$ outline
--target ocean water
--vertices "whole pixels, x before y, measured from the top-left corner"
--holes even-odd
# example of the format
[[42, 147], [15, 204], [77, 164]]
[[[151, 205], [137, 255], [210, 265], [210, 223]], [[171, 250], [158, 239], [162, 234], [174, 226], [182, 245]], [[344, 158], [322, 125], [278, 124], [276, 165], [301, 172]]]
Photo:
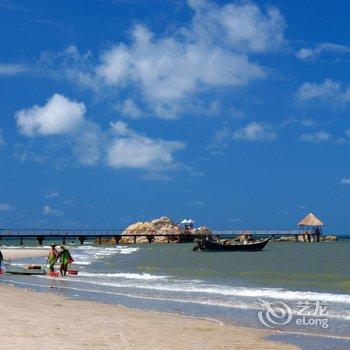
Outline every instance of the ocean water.
[[[350, 335], [350, 283], [349, 264], [350, 240], [341, 240], [337, 242], [307, 244], [299, 243], [271, 243], [262, 252], [192, 252], [193, 244], [136, 245], [100, 246], [91, 244], [82, 246], [71, 244], [70, 249], [75, 262], [74, 267], [79, 270], [79, 275], [65, 278], [55, 278], [44, 276], [21, 276], [3, 275], [0, 279], [0, 283], [13, 283], [19, 286], [58, 293], [73, 298], [84, 298], [136, 308], [211, 318], [240, 325], [265, 328], [269, 327], [299, 334], [320, 334], [346, 342]], [[20, 264], [34, 263], [45, 264], [45, 258], [15, 260], [13, 264]], [[266, 315], [266, 303], [273, 307], [273, 311]], [[1, 242], [10, 245], [15, 243]]]

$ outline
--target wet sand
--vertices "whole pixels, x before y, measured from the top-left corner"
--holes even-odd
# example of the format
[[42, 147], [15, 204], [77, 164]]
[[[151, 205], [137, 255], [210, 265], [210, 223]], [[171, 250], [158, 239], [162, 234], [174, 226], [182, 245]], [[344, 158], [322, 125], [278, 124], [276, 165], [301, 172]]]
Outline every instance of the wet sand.
[[[298, 349], [298, 347], [291, 345], [263, 339], [268, 336], [277, 333], [225, 325], [206, 320], [189, 318], [181, 316], [134, 310], [116, 306], [88, 301], [72, 300], [50, 293], [40, 293], [5, 285], [0, 285], [0, 304], [1, 310], [0, 349], [25, 349], [29, 350], [40, 349], [130, 349], [134, 350], [143, 349], [161, 350], [194, 349], [206, 350], [210, 349], [261, 350], [287, 350]], [[43, 255], [46, 250], [19, 250], [2, 250], [5, 257], [13, 259], [23, 257]]]

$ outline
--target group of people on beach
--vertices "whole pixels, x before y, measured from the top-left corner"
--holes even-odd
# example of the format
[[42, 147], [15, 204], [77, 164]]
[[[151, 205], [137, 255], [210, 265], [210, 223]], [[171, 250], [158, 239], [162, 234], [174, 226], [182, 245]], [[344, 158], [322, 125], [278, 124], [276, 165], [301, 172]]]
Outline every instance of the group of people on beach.
[[55, 270], [54, 266], [59, 259], [60, 263], [60, 267], [59, 269], [61, 276], [66, 276], [69, 264], [73, 263], [73, 259], [68, 249], [64, 246], [60, 246], [60, 250], [56, 249], [57, 245], [53, 242], [50, 246], [50, 248], [48, 256], [47, 261], [49, 265], [49, 273], [54, 274]]

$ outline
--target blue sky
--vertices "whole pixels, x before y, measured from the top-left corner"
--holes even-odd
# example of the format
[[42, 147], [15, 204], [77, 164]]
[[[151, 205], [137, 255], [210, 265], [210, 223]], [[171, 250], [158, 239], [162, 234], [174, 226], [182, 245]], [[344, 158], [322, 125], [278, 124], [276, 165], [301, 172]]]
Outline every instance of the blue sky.
[[121, 1], [114, 0], [36, 1], [10, 1], [0, 1], [0, 85], [1, 93], [0, 116], [0, 227], [122, 228], [132, 222], [167, 215], [176, 220], [191, 217], [198, 223], [214, 228], [294, 228], [301, 217], [311, 211], [325, 221], [329, 232], [349, 234], [350, 220], [347, 212], [350, 196], [350, 169], [349, 158], [350, 124], [349, 120], [350, 94], [349, 75], [350, 53], [348, 13], [350, 6], [346, 1], [215, 1], [198, 0], [180, 1]]

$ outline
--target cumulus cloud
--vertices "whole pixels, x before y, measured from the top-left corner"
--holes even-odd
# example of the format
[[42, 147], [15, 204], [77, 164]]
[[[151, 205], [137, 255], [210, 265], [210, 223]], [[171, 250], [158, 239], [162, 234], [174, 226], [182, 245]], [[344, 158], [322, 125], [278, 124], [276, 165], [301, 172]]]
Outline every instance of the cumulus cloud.
[[50, 67], [62, 64], [62, 75], [78, 84], [109, 95], [119, 101], [126, 93], [133, 97], [126, 99], [121, 109], [124, 114], [132, 118], [137, 118], [143, 115], [152, 115], [163, 118], [173, 118], [192, 108], [194, 104], [200, 104], [203, 93], [223, 87], [230, 88], [242, 87], [258, 79], [266, 78], [267, 70], [252, 59], [251, 54], [260, 54], [281, 48], [285, 45], [284, 33], [285, 25], [284, 18], [276, 8], [270, 7], [265, 10], [252, 3], [239, 3], [234, 2], [221, 6], [206, 0], [194, 0], [187, 2], [194, 13], [188, 24], [178, 28], [175, 32], [161, 35], [157, 35], [144, 25], [138, 24], [129, 30], [131, 42], [116, 42], [100, 54], [96, 64], [90, 52], [84, 55], [80, 54], [75, 46], [71, 46], [61, 54], [44, 53], [40, 63]]
[[15, 113], [16, 122], [22, 134], [31, 137], [39, 135], [55, 135], [70, 134], [79, 128], [82, 124], [86, 109], [84, 104], [72, 101], [57, 93], [48, 99], [47, 103], [43, 106], [36, 105], [30, 108], [20, 110]]
[[141, 91], [141, 96], [159, 117], [169, 118], [179, 113], [179, 103], [188, 99], [191, 95], [206, 87], [235, 86], [247, 85], [252, 80], [264, 77], [264, 72], [261, 67], [253, 63], [244, 55], [235, 53], [218, 46], [209, 46], [205, 42], [181, 40], [174, 37], [156, 38], [152, 32], [144, 26], [138, 25], [132, 31], [133, 40], [130, 46], [119, 44], [102, 54], [101, 63], [96, 70], [97, 76], [106, 84], [112, 87], [119, 88], [128, 85], [132, 85]]
[[30, 108], [20, 110], [15, 113], [15, 118], [19, 129], [21, 133], [28, 137], [45, 136], [66, 136], [72, 145], [72, 151], [76, 158], [81, 164], [88, 165], [93, 165], [97, 163], [100, 157], [101, 150], [104, 139], [104, 135], [98, 124], [89, 121], [85, 118], [86, 108], [84, 103], [71, 100], [57, 93], [48, 99], [47, 103], [43, 106], [34, 106]]
[[23, 72], [27, 70], [27, 68], [25, 65], [19, 64], [10, 64], [0, 63], [0, 76], [2, 76], [15, 75]]
[[298, 138], [302, 141], [310, 142], [315, 143], [320, 143], [325, 142], [331, 140], [331, 136], [328, 132], [324, 131], [318, 131], [314, 133], [307, 133], [303, 134]]
[[257, 53], [279, 49], [287, 43], [284, 37], [284, 30], [286, 26], [285, 20], [278, 9], [274, 7], [268, 7], [264, 13], [254, 2], [240, 3], [231, 3], [221, 6], [206, 0], [189, 0], [189, 4], [195, 12], [194, 23], [194, 33], [204, 40], [223, 41], [236, 50], [247, 53], [252, 52]]
[[340, 182], [341, 184], [346, 185], [350, 185], [350, 178], [342, 178]]
[[58, 210], [56, 210], [52, 208], [48, 205], [45, 205], [43, 208], [42, 212], [44, 215], [61, 216], [63, 215], [63, 212]]
[[177, 141], [166, 141], [159, 139], [153, 139], [137, 133], [129, 128], [124, 122], [119, 121], [111, 124], [115, 138], [110, 144], [107, 149], [107, 164], [117, 169], [124, 168], [132, 168], [149, 170], [166, 169], [174, 165], [173, 153], [184, 148], [184, 143]]
[[98, 124], [90, 122], [85, 122], [82, 129], [76, 135], [74, 139], [73, 153], [78, 160], [81, 164], [86, 165], [92, 166], [97, 164], [101, 157], [101, 153], [103, 152], [104, 145], [106, 141], [106, 136], [100, 128]]
[[132, 119], [137, 119], [143, 116], [144, 114], [143, 112], [131, 98], [129, 98], [125, 100], [120, 108], [120, 109], [124, 116], [126, 116]]
[[7, 211], [14, 210], [14, 207], [11, 205], [7, 203], [0, 203], [0, 211]]
[[334, 81], [330, 79], [326, 79], [321, 84], [307, 82], [303, 83], [297, 90], [297, 98], [301, 101], [305, 101], [318, 100], [335, 104], [342, 104], [350, 102], [350, 90], [349, 86], [343, 86], [343, 84], [339, 82]]
[[277, 139], [277, 133], [271, 125], [265, 123], [259, 122], [252, 122], [245, 126], [233, 132], [233, 140], [256, 141], [272, 141]]
[[342, 45], [326, 42], [324, 43], [320, 43], [314, 46], [314, 48], [303, 48], [296, 52], [296, 57], [297, 57], [302, 60], [313, 60], [325, 53], [342, 53], [342, 54], [350, 52], [350, 47]]
[[15, 116], [20, 131], [27, 137], [44, 136], [54, 135], [59, 136], [66, 135], [67, 143], [71, 145], [73, 154], [80, 164], [91, 166], [102, 163], [117, 169], [126, 168], [131, 168], [149, 170], [164, 170], [176, 167], [173, 154], [185, 147], [183, 142], [177, 141], [168, 141], [157, 138], [151, 138], [130, 129], [126, 123], [119, 121], [112, 123], [109, 130], [102, 131], [99, 125], [84, 119], [86, 109], [83, 103], [72, 101], [60, 95], [56, 94], [48, 100], [46, 105], [42, 107], [36, 106], [16, 112]]

